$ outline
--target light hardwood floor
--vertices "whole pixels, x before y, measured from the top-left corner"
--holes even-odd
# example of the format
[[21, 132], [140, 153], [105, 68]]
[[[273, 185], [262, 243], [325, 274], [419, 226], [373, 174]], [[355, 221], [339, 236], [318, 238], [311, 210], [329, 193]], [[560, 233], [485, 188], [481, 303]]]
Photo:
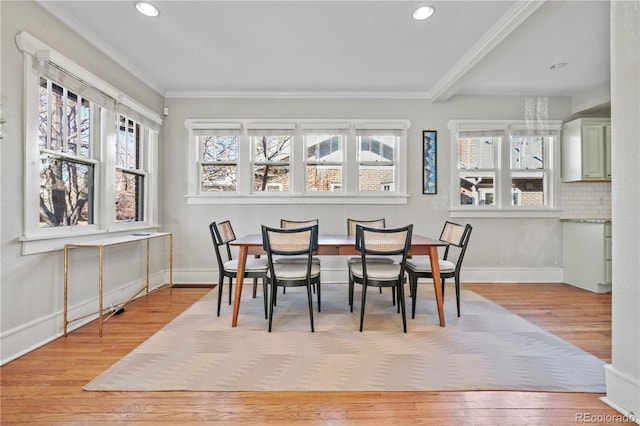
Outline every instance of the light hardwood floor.
[[[1, 424], [56, 425], [77, 424], [88, 425], [103, 424], [118, 425], [125, 424], [174, 425], [194, 423], [312, 425], [324, 424], [387, 425], [572, 425], [581, 423], [580, 419], [598, 420], [596, 416], [620, 416], [617, 412], [599, 400], [602, 395], [585, 393], [515, 392], [192, 392], [84, 392], [81, 387], [129, 352], [204, 295], [209, 289], [174, 288], [171, 295], [167, 287], [128, 304], [124, 313], [105, 322], [103, 338], [98, 337], [96, 321], [1, 367]], [[611, 356], [611, 295], [595, 294], [563, 284], [467, 284], [463, 286], [483, 295], [557, 335], [608, 362]], [[447, 289], [445, 303], [453, 303], [452, 287]], [[222, 314], [230, 316], [231, 308], [226, 306]], [[592, 420], [589, 424], [610, 424]]]

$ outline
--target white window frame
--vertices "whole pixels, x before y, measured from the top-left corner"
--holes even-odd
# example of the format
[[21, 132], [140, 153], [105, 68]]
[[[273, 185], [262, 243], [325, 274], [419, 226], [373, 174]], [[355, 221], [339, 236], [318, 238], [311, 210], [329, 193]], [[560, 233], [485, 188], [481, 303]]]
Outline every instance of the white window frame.
[[[159, 115], [139, 104], [82, 67], [50, 47], [27, 32], [23, 31], [16, 36], [16, 42], [24, 57], [24, 148], [25, 146], [24, 228], [19, 238], [22, 243], [22, 254], [31, 254], [63, 249], [66, 242], [89, 243], [108, 236], [126, 235], [135, 230], [158, 228], [158, 182], [157, 178], [158, 162], [158, 132], [162, 121]], [[94, 225], [70, 226], [50, 228], [39, 228], [39, 189], [40, 183], [39, 166], [40, 150], [38, 141], [40, 72], [43, 62], [52, 64], [81, 81], [93, 90], [97, 90], [114, 100], [114, 109], [100, 108], [99, 124], [95, 129], [97, 140], [92, 147], [95, 151], [91, 159], [95, 164], [94, 197]], [[115, 200], [114, 181], [116, 165], [117, 114], [128, 116], [142, 125], [143, 129], [142, 145], [145, 171], [148, 175], [145, 180], [143, 221], [119, 223], [115, 222]]]
[[[448, 125], [451, 137], [450, 210], [451, 217], [560, 217], [560, 210], [558, 204], [560, 169], [560, 140], [561, 120], [536, 120], [532, 122], [524, 120], [449, 120]], [[494, 133], [500, 137], [499, 147], [496, 147], [493, 172], [495, 172], [494, 185], [495, 205], [460, 205], [460, 177], [462, 173], [474, 170], [463, 170], [458, 168], [458, 132], [481, 132]], [[512, 133], [520, 135], [526, 133], [535, 136], [553, 136], [553, 147], [546, 140], [544, 150], [545, 156], [544, 160], [545, 165], [544, 169], [540, 169], [544, 174], [546, 206], [512, 206], [512, 192], [511, 187], [512, 179], [510, 138]], [[490, 169], [479, 169], [479, 173]]]
[[[407, 188], [407, 131], [410, 127], [409, 120], [365, 120], [343, 119], [333, 120], [311, 119], [279, 120], [235, 119], [185, 119], [184, 126], [188, 130], [187, 167], [188, 177], [186, 198], [189, 204], [406, 204], [408, 199]], [[196, 135], [207, 129], [224, 129], [241, 128], [240, 145], [238, 153], [238, 189], [236, 193], [207, 193], [200, 191], [200, 178], [198, 171], [201, 166], [200, 154]], [[293, 142], [291, 148], [290, 175], [290, 191], [253, 192], [253, 167], [252, 148], [248, 133], [248, 129], [288, 129], [293, 131]], [[303, 136], [309, 133], [311, 129], [327, 129], [338, 130], [347, 136], [343, 148], [343, 176], [342, 189], [338, 191], [306, 191], [306, 149]], [[394, 191], [358, 191], [358, 166], [356, 136], [358, 129], [389, 131], [399, 135], [397, 144], [394, 148]]]

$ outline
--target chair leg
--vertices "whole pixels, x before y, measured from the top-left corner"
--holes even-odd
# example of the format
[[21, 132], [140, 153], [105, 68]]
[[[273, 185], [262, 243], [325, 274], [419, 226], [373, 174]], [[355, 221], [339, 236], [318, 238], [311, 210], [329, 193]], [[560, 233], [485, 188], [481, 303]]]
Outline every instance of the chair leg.
[[252, 297], [255, 298], [256, 298], [257, 294], [257, 278], [253, 278], [253, 288]]
[[367, 286], [363, 281], [362, 288], [361, 311], [360, 320], [360, 326], [359, 331], [362, 332], [363, 328], [363, 324], [365, 309], [366, 296]]
[[311, 331], [314, 332], [314, 321], [313, 316], [312, 295], [312, 287], [310, 283], [308, 283], [307, 286], [307, 293], [308, 299], [309, 313], [310, 319]]
[[268, 330], [270, 333], [272, 329], [273, 309], [274, 311], [275, 299], [275, 295], [277, 291], [277, 286], [273, 283], [271, 283], [270, 300], [269, 314], [268, 321]]
[[219, 277], [218, 288], [217, 308], [217, 316], [220, 316], [221, 305], [221, 301], [223, 289], [224, 280], [224, 276], [220, 275]]
[[350, 274], [349, 275], [349, 281], [348, 286], [349, 284], [348, 290], [349, 294], [348, 295], [350, 310], [350, 312], [353, 312], [353, 308], [354, 288], [354, 282]]
[[229, 279], [229, 288], [228, 301], [229, 305], [231, 305], [232, 297], [232, 282], [233, 280], [230, 276]]
[[412, 319], [415, 319], [415, 313], [417, 298], [417, 283], [418, 279], [417, 275], [413, 274], [409, 274], [409, 280], [410, 292], [412, 295]]
[[407, 332], [406, 315], [406, 310], [404, 296], [404, 288], [402, 283], [399, 283], [397, 287], [398, 291], [398, 304], [400, 305], [402, 314], [403, 326], [403, 330], [405, 334]]
[[[320, 278], [317, 284], [317, 298], [318, 308], [318, 312], [321, 312], [321, 289]], [[315, 285], [314, 288], [315, 290]]]
[[456, 298], [457, 312], [457, 316], [460, 317], [460, 280], [459, 275], [455, 275], [455, 286]]
[[263, 293], [264, 305], [265, 319], [268, 319], [268, 291], [266, 278], [263, 276], [262, 280], [263, 286]]

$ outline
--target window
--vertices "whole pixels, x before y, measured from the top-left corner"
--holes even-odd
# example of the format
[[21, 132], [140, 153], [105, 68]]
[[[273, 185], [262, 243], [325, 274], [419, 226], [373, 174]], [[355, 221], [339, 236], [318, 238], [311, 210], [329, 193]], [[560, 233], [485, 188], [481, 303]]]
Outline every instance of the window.
[[396, 173], [395, 174], [396, 166], [394, 153], [399, 141], [399, 136], [394, 135], [393, 131], [387, 132], [383, 130], [375, 129], [377, 130], [356, 130], [358, 151], [359, 176], [358, 180], [359, 186], [359, 191], [373, 191], [394, 192]]
[[205, 131], [197, 136], [197, 143], [201, 154], [200, 163], [200, 190], [203, 192], [237, 192], [237, 174], [239, 142], [239, 131], [232, 129], [222, 129]]
[[[283, 122], [268, 120], [242, 120], [228, 121], [187, 119], [185, 125], [189, 132], [189, 158], [188, 171], [190, 176], [187, 197], [190, 204], [228, 203], [253, 204], [291, 202], [333, 204], [356, 203], [395, 204], [406, 203], [406, 133], [410, 123], [406, 120], [380, 121], [344, 120], [340, 121], [308, 120], [294, 120]], [[228, 129], [234, 129], [233, 136]]]
[[95, 173], [94, 146], [96, 142], [92, 135], [96, 134], [92, 117], [99, 112], [99, 107], [88, 100], [49, 79], [41, 77], [39, 88], [38, 136], [40, 161], [39, 172], [39, 228], [46, 228], [94, 225], [94, 199]]
[[249, 132], [252, 151], [252, 159], [253, 179], [252, 192], [290, 192], [290, 187], [291, 155], [293, 136], [292, 130], [278, 129], [273, 130], [259, 129], [254, 129]]
[[146, 184], [146, 174], [143, 168], [143, 129], [140, 124], [120, 114], [118, 122], [118, 136], [116, 140], [115, 199], [115, 222], [135, 222], [144, 220], [144, 196]]
[[100, 233], [126, 231], [157, 226], [157, 181], [149, 178], [157, 168], [156, 143], [160, 120], [159, 116], [133, 101], [87, 71], [24, 31], [17, 35], [18, 46], [24, 54], [25, 68], [24, 84], [25, 102], [25, 164], [24, 229], [20, 239], [23, 243], [23, 253], [27, 254], [62, 249], [69, 236], [78, 241]]
[[338, 192], [342, 190], [344, 149], [345, 145], [346, 135], [342, 134], [334, 134], [327, 132], [320, 133], [309, 133], [304, 136], [306, 172], [306, 192]]
[[554, 173], [559, 141], [559, 131], [561, 123], [557, 121], [536, 121], [535, 125], [525, 121], [488, 122], [482, 121], [463, 121], [453, 120], [448, 124], [452, 132], [453, 148], [452, 157], [455, 162], [452, 177], [451, 210], [483, 211], [508, 210], [516, 211], [533, 210], [551, 210], [555, 207], [554, 198]]

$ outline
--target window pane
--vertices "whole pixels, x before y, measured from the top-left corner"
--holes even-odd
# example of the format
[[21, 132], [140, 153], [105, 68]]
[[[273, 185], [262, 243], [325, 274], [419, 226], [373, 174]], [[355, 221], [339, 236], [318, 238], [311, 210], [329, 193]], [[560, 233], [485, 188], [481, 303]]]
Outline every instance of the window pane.
[[47, 86], [48, 82], [46, 79], [42, 78], [40, 79], [39, 96], [39, 149], [48, 149], [47, 140], [48, 128], [49, 104], [49, 91]]
[[116, 222], [123, 222], [140, 221], [144, 220], [143, 215], [142, 200], [145, 198], [142, 196], [143, 186], [143, 176], [122, 170], [117, 170], [115, 176], [116, 210]]
[[361, 165], [359, 168], [359, 191], [395, 191], [394, 172], [395, 168], [394, 165], [366, 166]]
[[544, 181], [544, 172], [520, 172], [512, 174], [512, 205], [517, 206], [545, 206]]
[[306, 154], [308, 162], [343, 162], [343, 145], [344, 135], [317, 134], [305, 135]]
[[76, 95], [67, 91], [66, 114], [67, 136], [66, 153], [74, 155], [78, 155], [78, 135], [79, 131], [78, 126], [78, 112], [79, 114], [78, 105], [78, 100]]
[[64, 159], [43, 155], [40, 162], [40, 217], [39, 222], [41, 227], [48, 227], [71, 226], [93, 224], [93, 190], [92, 185], [94, 173], [94, 166], [80, 163]]
[[476, 138], [458, 138], [458, 169], [490, 169], [494, 168], [495, 154], [495, 150], [499, 143], [500, 138], [484, 137]]
[[289, 180], [290, 170], [289, 166], [257, 165], [254, 168], [254, 191], [263, 191], [267, 192], [276, 191], [289, 191]]
[[388, 135], [381, 135], [379, 136], [358, 136], [358, 144], [359, 148], [358, 153], [358, 161], [362, 162], [379, 161], [389, 162], [394, 160], [394, 148], [397, 136]]
[[134, 121], [120, 115], [120, 119], [116, 152], [117, 156], [116, 161], [117, 166], [130, 169], [140, 169], [141, 130], [140, 125]]
[[543, 137], [515, 137], [511, 136], [511, 169], [544, 169], [544, 164]]
[[236, 162], [238, 153], [239, 136], [201, 136], [202, 156], [202, 161], [209, 162], [217, 161], [226, 162]]
[[237, 168], [236, 165], [202, 165], [201, 191], [208, 192], [235, 192], [237, 189], [236, 172]]
[[64, 105], [63, 96], [64, 89], [58, 85], [52, 84], [52, 88], [49, 107], [50, 124], [49, 149], [54, 150], [62, 150], [63, 138], [63, 109]]
[[257, 136], [253, 137], [254, 145], [254, 160], [257, 162], [288, 162], [290, 158], [290, 145], [292, 137], [288, 135], [286, 136], [278, 136], [270, 135], [268, 136]]
[[493, 174], [482, 175], [474, 174], [462, 174], [460, 178], [460, 205], [495, 205], [495, 195], [494, 178]]
[[307, 191], [318, 191], [325, 192], [342, 191], [342, 167], [335, 165], [307, 165], [307, 174], [306, 187]]

